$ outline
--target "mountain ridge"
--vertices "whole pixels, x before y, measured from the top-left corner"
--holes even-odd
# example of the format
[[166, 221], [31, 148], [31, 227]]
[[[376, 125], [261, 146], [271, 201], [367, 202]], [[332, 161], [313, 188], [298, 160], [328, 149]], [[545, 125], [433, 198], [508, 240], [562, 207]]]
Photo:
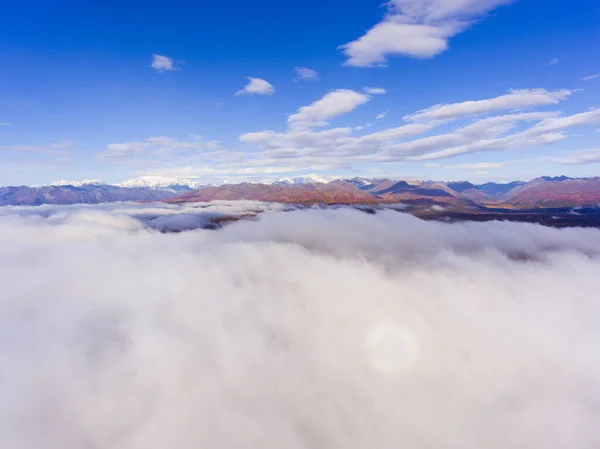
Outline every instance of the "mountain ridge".
[[332, 204], [336, 203], [357, 204], [389, 203], [400, 202], [447, 205], [466, 208], [480, 207], [485, 208], [527, 209], [593, 206], [600, 204], [600, 177], [572, 178], [564, 176], [543, 176], [527, 182], [495, 183], [474, 184], [468, 181], [441, 182], [396, 180], [385, 178], [365, 178], [339, 179], [331, 181], [312, 176], [295, 178], [285, 178], [269, 183], [225, 183], [218, 185], [205, 184], [180, 178], [146, 177], [111, 185], [98, 180], [74, 181], [57, 181], [47, 186], [16, 186], [0, 187], [0, 205], [74, 204], [79, 203], [94, 204], [104, 202], [129, 201], [147, 202], [152, 201], [164, 201], [178, 203], [219, 200], [250, 200], [270, 202], [313, 204]]

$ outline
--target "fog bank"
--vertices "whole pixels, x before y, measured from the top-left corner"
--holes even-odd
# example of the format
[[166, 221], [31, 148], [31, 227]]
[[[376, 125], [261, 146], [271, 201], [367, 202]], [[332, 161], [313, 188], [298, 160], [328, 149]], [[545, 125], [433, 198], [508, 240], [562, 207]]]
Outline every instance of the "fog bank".
[[[600, 446], [600, 325], [597, 279], [600, 272], [600, 231], [592, 229], [552, 229], [535, 225], [497, 222], [449, 224], [423, 221], [395, 210], [371, 215], [350, 209], [279, 212], [287, 206], [241, 203], [219, 203], [201, 211], [187, 206], [126, 205], [0, 209], [0, 440], [7, 449], [165, 449], [230, 448], [417, 449], [594, 448]], [[236, 222], [216, 231], [197, 230], [173, 234], [160, 233], [168, 225], [184, 231], [208, 214], [243, 215], [258, 208], [267, 212], [255, 220]], [[164, 224], [150, 227], [147, 222], [162, 218]]]

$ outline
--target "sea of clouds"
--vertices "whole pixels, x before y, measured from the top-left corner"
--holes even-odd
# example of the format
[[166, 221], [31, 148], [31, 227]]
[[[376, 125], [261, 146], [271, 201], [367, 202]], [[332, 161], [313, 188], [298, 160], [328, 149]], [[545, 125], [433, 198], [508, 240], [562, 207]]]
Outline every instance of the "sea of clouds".
[[[591, 229], [553, 229], [531, 224], [425, 222], [405, 213], [387, 210], [370, 215], [353, 209], [289, 211], [289, 206], [241, 202], [188, 206], [140, 205], [9, 207], [0, 210], [0, 446], [4, 449], [189, 449], [206, 448], [415, 449], [600, 448], [600, 230]], [[215, 230], [201, 229], [214, 217], [249, 215], [268, 212]]]

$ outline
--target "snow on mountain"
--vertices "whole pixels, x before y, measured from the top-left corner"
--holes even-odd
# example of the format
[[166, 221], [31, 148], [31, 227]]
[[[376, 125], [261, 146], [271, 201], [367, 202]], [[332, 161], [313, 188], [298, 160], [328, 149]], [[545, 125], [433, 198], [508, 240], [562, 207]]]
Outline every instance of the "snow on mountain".
[[184, 189], [195, 190], [205, 185], [200, 182], [182, 178], [153, 176], [145, 176], [132, 179], [116, 184], [119, 186], [129, 188], [136, 187], [147, 188], [157, 190], [186, 190]]
[[104, 181], [97, 179], [86, 179], [79, 181], [59, 180], [51, 182], [49, 186], [68, 186], [81, 187], [87, 185], [107, 185]]
[[365, 186], [372, 184], [373, 180], [365, 178], [357, 177], [353, 178], [348, 180], [348, 181], [354, 184], [359, 188]]
[[282, 178], [272, 184], [296, 185], [304, 184], [309, 183], [319, 183], [326, 184], [331, 181], [327, 179], [313, 174], [314, 175], [309, 175], [302, 177], [289, 178], [287, 177]]

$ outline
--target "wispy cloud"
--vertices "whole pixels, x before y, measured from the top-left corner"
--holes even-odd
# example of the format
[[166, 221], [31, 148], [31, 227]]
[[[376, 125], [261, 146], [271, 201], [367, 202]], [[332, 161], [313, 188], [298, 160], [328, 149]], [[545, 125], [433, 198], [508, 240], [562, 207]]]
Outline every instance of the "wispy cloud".
[[154, 54], [151, 66], [154, 70], [161, 72], [166, 71], [176, 71], [180, 68], [175, 64], [174, 59], [166, 56]]
[[365, 92], [372, 95], [383, 95], [387, 93], [386, 89], [380, 88], [364, 88]]
[[560, 58], [554, 58], [550, 60], [548, 64], [551, 66], [553, 66], [559, 64], [560, 60]]
[[13, 123], [7, 122], [0, 122], [0, 127], [9, 127], [13, 126]]
[[298, 80], [313, 81], [319, 79], [319, 75], [317, 71], [315, 70], [304, 67], [296, 67], [295, 70], [297, 78], [295, 79]]
[[164, 158], [170, 158], [174, 155], [189, 154], [196, 154], [202, 152], [219, 150], [220, 147], [218, 142], [214, 140], [205, 141], [202, 136], [194, 134], [192, 141], [182, 141], [166, 136], [151, 137], [143, 141], [134, 141], [109, 144], [103, 152], [96, 154], [100, 159], [122, 159], [136, 157], [144, 154], [155, 157]]
[[71, 141], [62, 141], [46, 145], [6, 145], [0, 146], [0, 151], [13, 152], [27, 152], [53, 156], [64, 156], [70, 153], [68, 150], [74, 147], [75, 143]]
[[[405, 123], [399, 126], [358, 137], [352, 136], [353, 128], [346, 127], [313, 131], [314, 126], [325, 126], [327, 119], [350, 111], [367, 100], [356, 92], [349, 96], [351, 101], [330, 102], [325, 97], [312, 105], [301, 108], [298, 113], [289, 118], [287, 122], [297, 122], [304, 126], [292, 126], [288, 132], [262, 131], [243, 134], [239, 140], [264, 150], [246, 158], [245, 163], [252, 164], [279, 165], [320, 164], [350, 166], [379, 162], [414, 162], [441, 159], [483, 151], [510, 151], [552, 143], [569, 137], [566, 129], [600, 123], [600, 109], [571, 115], [562, 115], [559, 111], [513, 112], [518, 109], [555, 104], [570, 95], [571, 91], [548, 91], [541, 89], [519, 91], [511, 91], [508, 95], [484, 100], [470, 101], [447, 105], [436, 105], [405, 117]], [[499, 111], [504, 111], [503, 115], [485, 116], [466, 123], [460, 122], [452, 131], [415, 138], [453, 120]], [[534, 125], [523, 128], [528, 122]]]
[[594, 148], [596, 149], [579, 150], [570, 152], [565, 156], [545, 156], [540, 158], [540, 160], [562, 164], [567, 165], [582, 165], [594, 163], [600, 163], [600, 148]]
[[600, 78], [600, 74], [595, 74], [593, 75], [587, 76], [582, 78], [583, 81], [588, 81]]
[[574, 91], [564, 89], [553, 91], [548, 91], [544, 89], [522, 89], [520, 90], [510, 90], [508, 94], [489, 99], [462, 102], [451, 104], [439, 104], [406, 116], [405, 115], [404, 119], [411, 122], [422, 121], [451, 120], [462, 117], [478, 115], [496, 111], [509, 110], [520, 110], [539, 106], [556, 104], [568, 98]]
[[501, 162], [488, 162], [465, 164], [454, 164], [444, 166], [447, 168], [453, 168], [471, 170], [482, 170], [499, 169], [503, 168], [507, 165], [513, 163], [513, 161], [505, 161]]

